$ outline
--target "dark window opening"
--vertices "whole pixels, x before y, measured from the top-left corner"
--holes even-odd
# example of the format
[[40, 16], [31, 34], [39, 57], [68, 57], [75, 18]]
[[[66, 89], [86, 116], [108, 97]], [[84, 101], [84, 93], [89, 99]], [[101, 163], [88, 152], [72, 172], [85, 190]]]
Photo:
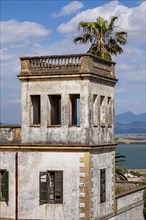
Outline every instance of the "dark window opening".
[[100, 172], [100, 202], [102, 203], [106, 201], [106, 169], [101, 169]]
[[71, 105], [71, 125], [74, 125], [79, 126], [80, 124], [80, 95], [78, 94], [74, 94], [76, 95], [70, 95]]
[[108, 97], [108, 103], [109, 105], [111, 101], [111, 97]]
[[31, 124], [36, 125], [40, 124], [40, 118], [41, 118], [40, 114], [41, 110], [40, 103], [40, 95], [32, 95], [31, 98]]
[[50, 125], [61, 125], [61, 95], [49, 95], [50, 105], [51, 114], [50, 115]]
[[40, 172], [40, 204], [51, 203], [63, 203], [63, 171], [48, 171], [44, 172]]
[[0, 170], [0, 201], [6, 201], [4, 202], [8, 203], [9, 189], [9, 181], [8, 183], [9, 179], [9, 174], [7, 170]]

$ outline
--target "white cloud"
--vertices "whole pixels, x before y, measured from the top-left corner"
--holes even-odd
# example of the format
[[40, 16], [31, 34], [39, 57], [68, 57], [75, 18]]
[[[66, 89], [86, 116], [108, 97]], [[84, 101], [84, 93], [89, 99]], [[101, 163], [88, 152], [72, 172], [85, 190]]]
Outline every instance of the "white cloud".
[[138, 6], [133, 8], [129, 8], [126, 6], [122, 5], [117, 1], [112, 1], [99, 7], [98, 7], [86, 10], [80, 13], [74, 17], [69, 21], [65, 23], [60, 24], [57, 29], [59, 33], [66, 34], [75, 33], [77, 32], [77, 28], [80, 21], [95, 21], [95, 19], [99, 16], [103, 17], [108, 20], [111, 16], [118, 16], [117, 26], [118, 24], [119, 26], [130, 34], [134, 35], [136, 34], [140, 36], [142, 32], [144, 36], [145, 18], [145, 2], [143, 2]]
[[[0, 49], [1, 65], [0, 77], [1, 85], [1, 99], [0, 101], [2, 105], [1, 112], [1, 116], [5, 121], [9, 120], [14, 122], [18, 120], [19, 116], [17, 114], [17, 119], [9, 117], [8, 118], [9, 110], [12, 106], [11, 104], [15, 105], [20, 103], [20, 95], [15, 97], [10, 94], [20, 94], [20, 83], [17, 77], [20, 71], [20, 64], [19, 57], [26, 55], [32, 55], [36, 54], [39, 49], [40, 41], [44, 39], [49, 35], [50, 31], [44, 27], [40, 24], [32, 22], [20, 22], [13, 19], [6, 21], [0, 21], [1, 29], [1, 51]], [[13, 116], [18, 113], [18, 105], [13, 113]], [[20, 105], [19, 110], [20, 112]]]
[[37, 23], [33, 22], [23, 21], [25, 22], [20, 22], [13, 19], [11, 20], [6, 21], [2, 21], [0, 22], [1, 36], [1, 43], [5, 43], [6, 44], [10, 43], [10, 44], [18, 42], [22, 42], [27, 40], [27, 42], [29, 38], [41, 38], [46, 36], [49, 34], [49, 30], [48, 30], [41, 25]]
[[56, 12], [52, 13], [53, 18], [54, 17], [57, 17], [69, 15], [71, 14], [79, 11], [79, 9], [83, 8], [84, 5], [82, 5], [84, 4], [78, 1], [72, 1], [72, 2], [62, 8], [61, 9], [59, 13], [54, 13]]
[[4, 21], [1, 22], [1, 48], [0, 52], [1, 62], [1, 77], [4, 78], [9, 75], [11, 77], [19, 73], [18, 64], [19, 66], [19, 57], [21, 56], [34, 55], [40, 48], [40, 41], [44, 38], [49, 35], [50, 31], [44, 27], [40, 24], [32, 22], [20, 22], [13, 19], [12, 20]]

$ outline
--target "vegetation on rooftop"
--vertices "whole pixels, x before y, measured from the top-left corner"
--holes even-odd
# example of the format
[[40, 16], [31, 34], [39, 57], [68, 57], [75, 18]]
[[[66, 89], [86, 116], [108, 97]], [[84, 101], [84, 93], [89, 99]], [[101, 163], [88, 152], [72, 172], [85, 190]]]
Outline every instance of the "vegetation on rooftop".
[[123, 53], [123, 49], [122, 49], [121, 45], [125, 45], [127, 42], [127, 32], [123, 31], [120, 27], [115, 24], [118, 18], [117, 16], [112, 16], [109, 22], [103, 18], [99, 16], [96, 20], [95, 22], [83, 21], [82, 20], [79, 24], [79, 30], [82, 29], [83, 33], [78, 36], [74, 38], [74, 43], [77, 44], [85, 44], [90, 43], [91, 45], [87, 53], [89, 53], [101, 58], [111, 61], [112, 59], [112, 55], [117, 55]]

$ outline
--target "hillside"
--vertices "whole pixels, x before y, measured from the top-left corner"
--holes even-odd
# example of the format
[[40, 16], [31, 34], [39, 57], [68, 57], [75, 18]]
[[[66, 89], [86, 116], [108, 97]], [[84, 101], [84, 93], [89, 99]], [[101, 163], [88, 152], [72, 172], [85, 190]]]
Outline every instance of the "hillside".
[[127, 112], [115, 116], [115, 134], [145, 134], [146, 132], [146, 113], [138, 114], [139, 115], [134, 114], [131, 112]]
[[146, 122], [146, 113], [139, 114], [135, 114], [129, 111], [121, 114], [116, 115], [115, 118], [115, 122], [123, 123], [126, 124], [134, 122]]

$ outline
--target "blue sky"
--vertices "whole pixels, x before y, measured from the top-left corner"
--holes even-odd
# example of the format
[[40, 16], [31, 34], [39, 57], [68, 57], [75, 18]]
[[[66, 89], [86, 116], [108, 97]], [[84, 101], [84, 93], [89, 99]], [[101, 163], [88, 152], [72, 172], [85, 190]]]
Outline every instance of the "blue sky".
[[145, 32], [146, 12], [146, 2], [139, 0], [108, 0], [86, 0], [80, 1], [56, 0], [16, 0], [0, 0], [1, 6], [1, 62], [1, 67], [0, 76], [1, 82], [0, 117], [0, 121], [4, 123], [21, 123], [21, 115], [20, 102], [21, 90], [20, 83], [17, 77], [20, 71], [20, 64], [19, 57], [22, 56], [47, 55], [56, 54], [81, 53], [85, 53], [90, 46], [77, 46], [73, 44], [73, 38], [79, 34], [77, 27], [80, 21], [94, 21], [99, 15], [107, 19], [114, 15], [118, 16], [118, 20], [117, 24], [126, 31], [128, 32], [128, 44], [122, 48], [124, 49], [124, 54], [112, 58], [116, 63], [116, 75], [119, 80], [116, 87], [115, 102], [115, 113], [117, 114], [122, 113], [127, 111], [131, 111], [136, 114], [142, 113], [146, 111], [145, 95], [146, 91], [145, 81], [146, 77], [145, 68], [146, 52], [146, 37]]

